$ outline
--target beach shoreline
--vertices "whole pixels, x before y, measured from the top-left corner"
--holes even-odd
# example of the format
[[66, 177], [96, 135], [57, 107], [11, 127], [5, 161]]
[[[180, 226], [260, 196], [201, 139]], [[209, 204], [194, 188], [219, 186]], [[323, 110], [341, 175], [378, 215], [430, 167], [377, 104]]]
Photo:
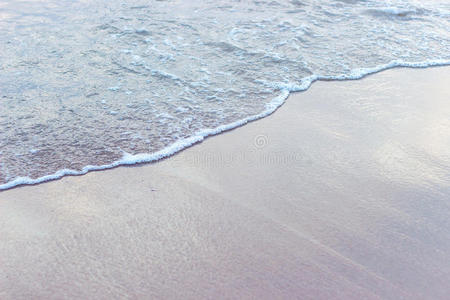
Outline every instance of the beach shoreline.
[[291, 94], [285, 104], [270, 116], [209, 138], [168, 158], [153, 163], [94, 172], [81, 176], [67, 176], [55, 181], [0, 191], [0, 299], [44, 298], [48, 299], [73, 298], [219, 298], [388, 299], [444, 299], [450, 292], [450, 217], [450, 121], [450, 66], [425, 69], [391, 69], [354, 81], [317, 81], [305, 92]]
[[70, 169], [59, 169], [54, 173], [35, 178], [25, 177], [18, 177], [11, 181], [0, 184], [0, 192], [6, 190], [27, 185], [34, 185], [62, 178], [65, 176], [81, 176], [90, 172], [106, 170], [122, 166], [127, 166], [139, 164], [157, 162], [163, 159], [169, 158], [181, 151], [202, 142], [207, 138], [244, 126], [249, 123], [257, 121], [271, 115], [277, 111], [293, 93], [299, 93], [307, 91], [316, 81], [320, 82], [337, 81], [360, 80], [366, 77], [388, 70], [396, 68], [413, 69], [440, 67], [448, 66], [450, 62], [443, 60], [432, 60], [434, 61], [416, 62], [392, 61], [389, 63], [372, 68], [366, 68], [356, 69], [349, 73], [337, 76], [318, 76], [314, 75], [301, 79], [299, 85], [280, 88], [280, 94], [272, 99], [266, 106], [265, 110], [258, 114], [249, 116], [245, 118], [214, 128], [210, 128], [202, 130], [187, 138], [179, 140], [172, 144], [158, 151], [150, 153], [142, 153], [132, 154], [125, 152], [120, 159], [104, 165], [87, 165], [78, 170]]

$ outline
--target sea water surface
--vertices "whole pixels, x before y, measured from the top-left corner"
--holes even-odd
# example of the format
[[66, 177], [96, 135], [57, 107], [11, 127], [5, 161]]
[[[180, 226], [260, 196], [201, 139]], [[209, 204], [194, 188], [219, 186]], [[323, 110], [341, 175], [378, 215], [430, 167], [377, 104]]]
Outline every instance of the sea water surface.
[[195, 1], [39, 0], [0, 0], [0, 190], [23, 184], [40, 182], [70, 174], [82, 174], [92, 170], [159, 159], [182, 149], [209, 136], [272, 113], [286, 99], [290, 92], [305, 90], [316, 79], [334, 80], [357, 79], [374, 72], [398, 66], [419, 67], [450, 64], [450, 2], [446, 0], [423, 1], [411, 0], [328, 0]]

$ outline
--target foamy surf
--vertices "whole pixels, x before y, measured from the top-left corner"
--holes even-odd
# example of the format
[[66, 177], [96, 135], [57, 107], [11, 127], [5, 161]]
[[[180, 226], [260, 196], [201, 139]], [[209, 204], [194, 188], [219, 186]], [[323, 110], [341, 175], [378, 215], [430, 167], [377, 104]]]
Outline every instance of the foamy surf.
[[288, 0], [243, 2], [215, 1], [151, 1], [135, 0], [126, 2], [98, 0], [90, 1], [43, 1], [6, 1], [2, 7], [0, 46], [0, 186], [2, 190], [22, 184], [36, 183], [69, 175], [75, 175], [125, 164], [159, 160], [213, 135], [270, 114], [285, 101], [289, 93], [305, 90], [314, 80], [340, 80], [355, 79], [387, 68], [444, 65], [450, 60], [450, 8], [445, 1], [337, 1], [306, 0], [301, 2]]
[[373, 68], [361, 68], [353, 70], [349, 74], [337, 76], [320, 76], [316, 75], [305, 78], [300, 81], [299, 85], [294, 85], [288, 86], [280, 84], [274, 84], [280, 89], [281, 94], [268, 103], [263, 113], [256, 115], [228, 124], [217, 127], [213, 129], [204, 129], [192, 137], [177, 141], [168, 147], [154, 153], [146, 153], [132, 154], [124, 152], [122, 158], [110, 164], [97, 166], [87, 165], [80, 171], [65, 169], [59, 170], [53, 174], [47, 175], [34, 179], [27, 177], [19, 177], [5, 184], [0, 185], [0, 190], [5, 190], [22, 185], [32, 185], [58, 179], [70, 175], [83, 175], [91, 171], [96, 171], [109, 169], [124, 165], [130, 165], [153, 162], [169, 157], [193, 145], [203, 141], [206, 138], [244, 125], [250, 122], [266, 117], [273, 113], [281, 106], [285, 103], [290, 93], [295, 92], [301, 92], [306, 90], [316, 81], [322, 80], [331, 81], [359, 80], [368, 75], [380, 72], [389, 69], [402, 67], [411, 68], [422, 68], [442, 66], [450, 66], [450, 61], [440, 60], [420, 62], [409, 62], [393, 61], [387, 64]]

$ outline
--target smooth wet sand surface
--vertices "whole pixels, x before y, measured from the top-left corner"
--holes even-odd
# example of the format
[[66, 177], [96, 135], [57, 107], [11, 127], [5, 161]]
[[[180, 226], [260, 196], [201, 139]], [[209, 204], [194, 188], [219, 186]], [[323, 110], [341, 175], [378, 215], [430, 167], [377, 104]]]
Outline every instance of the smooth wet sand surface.
[[173, 157], [157, 163], [134, 167], [124, 167], [0, 192], [0, 299], [299, 299], [449, 299], [450, 291], [450, 67], [417, 70], [405, 69], [389, 70], [358, 81], [314, 83], [309, 91], [294, 95], [272, 116], [207, 140]]

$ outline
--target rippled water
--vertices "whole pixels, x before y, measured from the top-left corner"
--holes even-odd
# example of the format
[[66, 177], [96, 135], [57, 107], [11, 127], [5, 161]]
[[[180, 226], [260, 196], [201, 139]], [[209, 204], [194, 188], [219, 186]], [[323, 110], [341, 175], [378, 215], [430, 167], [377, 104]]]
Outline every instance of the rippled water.
[[447, 0], [427, 1], [314, 0], [242, 1], [126, 1], [86, 0], [72, 1], [36, 0], [20, 1], [2, 0], [0, 4], [0, 190], [19, 184], [36, 182], [70, 173], [83, 173], [89, 170], [154, 159], [170, 154], [209, 135], [237, 125], [271, 112], [285, 99], [289, 91], [303, 90], [312, 81], [318, 78], [340, 79], [355, 78], [380, 69], [401, 65], [420, 66], [450, 63], [450, 4]]

